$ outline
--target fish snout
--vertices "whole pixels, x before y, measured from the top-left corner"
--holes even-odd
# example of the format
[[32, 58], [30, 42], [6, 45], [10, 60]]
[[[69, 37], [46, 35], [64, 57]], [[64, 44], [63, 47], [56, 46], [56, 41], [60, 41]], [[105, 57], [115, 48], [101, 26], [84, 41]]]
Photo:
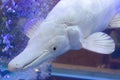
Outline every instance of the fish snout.
[[17, 71], [21, 69], [22, 67], [18, 64], [17, 63], [13, 64], [11, 61], [8, 65], [8, 69], [11, 71]]

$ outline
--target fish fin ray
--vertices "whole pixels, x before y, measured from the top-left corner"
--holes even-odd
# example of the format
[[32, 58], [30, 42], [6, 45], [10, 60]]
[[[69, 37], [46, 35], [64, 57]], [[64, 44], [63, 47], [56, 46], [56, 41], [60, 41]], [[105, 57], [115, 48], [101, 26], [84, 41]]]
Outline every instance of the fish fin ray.
[[110, 53], [114, 52], [115, 48], [115, 44], [113, 39], [108, 35], [102, 32], [98, 32], [93, 34], [92, 35], [85, 39], [82, 43], [83, 48], [88, 50], [102, 54], [112, 54]]
[[118, 13], [117, 13], [113, 19], [111, 21], [109, 25], [110, 30], [112, 28], [120, 28], [120, 12]]
[[35, 18], [33, 19], [26, 23], [26, 24], [24, 28], [24, 33], [27, 37], [31, 38], [39, 27], [41, 23], [42, 23], [44, 19], [43, 18], [39, 19], [40, 18]]

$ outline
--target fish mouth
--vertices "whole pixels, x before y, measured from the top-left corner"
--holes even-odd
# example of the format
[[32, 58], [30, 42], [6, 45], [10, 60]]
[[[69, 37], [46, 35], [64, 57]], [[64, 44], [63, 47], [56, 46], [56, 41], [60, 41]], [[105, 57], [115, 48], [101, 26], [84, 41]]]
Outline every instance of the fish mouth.
[[38, 66], [34, 64], [39, 64], [46, 60], [48, 57], [49, 59], [48, 52], [49, 51], [44, 51], [42, 54], [31, 61], [27, 63], [23, 66], [23, 70], [24, 69], [34, 66], [32, 65]]
[[34, 60], [28, 63], [23, 66], [23, 70], [24, 69], [28, 68], [26, 67], [32, 64], [35, 64], [33, 63], [37, 61], [36, 60], [40, 57], [36, 57], [38, 58], [32, 59]]

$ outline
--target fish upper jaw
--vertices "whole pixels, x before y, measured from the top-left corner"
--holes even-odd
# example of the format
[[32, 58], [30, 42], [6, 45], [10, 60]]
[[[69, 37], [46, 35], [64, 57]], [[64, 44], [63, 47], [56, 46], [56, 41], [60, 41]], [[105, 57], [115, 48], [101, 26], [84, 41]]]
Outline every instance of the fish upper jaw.
[[[8, 65], [8, 69], [11, 71], [14, 71], [21, 70], [29, 68], [34, 67], [38, 65], [43, 63], [44, 61], [49, 59], [54, 57], [51, 55], [50, 55], [49, 51], [46, 50], [42, 51], [42, 53], [37, 57], [30, 57], [32, 58], [28, 60], [30, 61], [24, 61], [25, 59], [24, 60], [20, 60], [20, 63], [18, 60], [26, 57], [23, 56], [23, 57], [20, 56], [19, 58], [19, 55], [14, 59], [11, 61], [10, 62]], [[24, 54], [23, 53], [23, 55], [24, 55]], [[16, 58], [17, 58], [17, 59], [16, 60]]]
[[51, 56], [50, 54], [47, 50], [46, 51], [42, 51], [44, 52], [39, 56], [30, 62], [25, 64], [23, 67], [23, 69], [28, 69], [26, 68], [34, 67], [38, 65], [43, 63], [43, 62], [48, 60], [49, 59], [53, 58], [52, 54]]
[[18, 63], [14, 63], [13, 59], [8, 65], [8, 70], [14, 72], [12, 71], [16, 71], [22, 69], [22, 66], [17, 64]]
[[[29, 54], [25, 55], [23, 55], [27, 53], [22, 53], [20, 54], [11, 61], [10, 62], [8, 65], [8, 69], [11, 71], [15, 71], [27, 69], [33, 67], [35, 67], [41, 64], [46, 61], [53, 60], [55, 58], [57, 58], [55, 57], [60, 55], [57, 55], [53, 53], [52, 54], [49, 50], [45, 50], [43, 51], [37, 56], [32, 57], [32, 54], [31, 56], [31, 58]], [[35, 55], [34, 53], [33, 55]]]

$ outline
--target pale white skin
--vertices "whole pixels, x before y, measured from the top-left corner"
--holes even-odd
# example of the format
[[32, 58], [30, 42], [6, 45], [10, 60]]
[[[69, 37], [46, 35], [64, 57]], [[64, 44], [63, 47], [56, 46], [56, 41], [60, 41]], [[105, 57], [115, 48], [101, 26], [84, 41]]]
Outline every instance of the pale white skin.
[[[49, 23], [46, 22], [41, 24], [40, 32], [36, 32], [34, 36], [30, 39], [27, 46], [26, 46], [25, 50], [12, 60], [9, 64], [9, 69], [12, 71], [20, 69], [24, 69], [28, 68], [32, 66], [36, 66], [43, 63], [45, 61], [51, 60], [52, 59], [64, 53], [69, 50], [70, 50], [70, 47], [66, 32], [64, 26], [64, 25], [58, 28], [50, 23]], [[46, 26], [46, 25], [50, 25], [51, 26]], [[47, 28], [50, 27], [52, 28]]]
[[49, 14], [46, 20], [48, 21], [52, 21], [58, 23], [65, 23], [65, 24], [73, 26], [76, 25], [78, 26], [84, 35], [84, 37], [86, 37], [95, 32], [97, 32], [105, 30], [108, 26], [109, 23], [118, 11], [120, 8], [120, 0], [72, 0], [74, 1], [66, 0], [61, 0], [56, 6]]
[[8, 66], [9, 68], [9, 70], [14, 71], [20, 69], [25, 69], [30, 67], [39, 65], [43, 63], [45, 61], [50, 60], [70, 50], [77, 50], [81, 49], [81, 40], [87, 37], [91, 34], [95, 32], [97, 32], [105, 30], [107, 28], [110, 21], [115, 15], [117, 12], [119, 8], [118, 6], [120, 6], [120, 0], [70, 0], [61, 0], [53, 9], [48, 15], [46, 19], [40, 24], [38, 29], [35, 32], [33, 36], [29, 35], [31, 36], [27, 46], [23, 52], [21, 53], [10, 62]]

